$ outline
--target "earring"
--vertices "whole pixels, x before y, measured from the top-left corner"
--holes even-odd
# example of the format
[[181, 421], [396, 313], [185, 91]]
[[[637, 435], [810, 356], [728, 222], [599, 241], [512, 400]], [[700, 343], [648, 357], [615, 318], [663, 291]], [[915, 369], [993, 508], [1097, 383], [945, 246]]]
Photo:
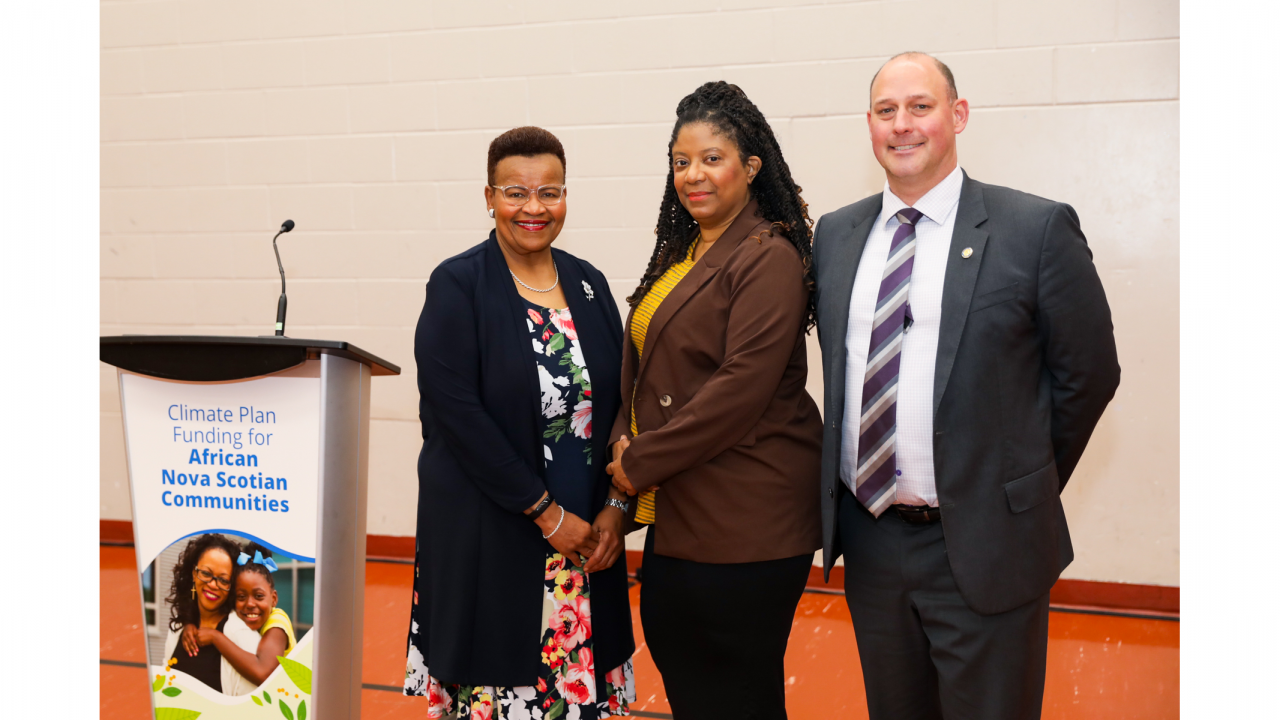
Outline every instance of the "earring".
[[191, 595], [193, 599], [196, 598], [196, 589], [193, 584], [191, 591]]
[[491, 219], [495, 217], [495, 210], [491, 207], [488, 211], [488, 215]]

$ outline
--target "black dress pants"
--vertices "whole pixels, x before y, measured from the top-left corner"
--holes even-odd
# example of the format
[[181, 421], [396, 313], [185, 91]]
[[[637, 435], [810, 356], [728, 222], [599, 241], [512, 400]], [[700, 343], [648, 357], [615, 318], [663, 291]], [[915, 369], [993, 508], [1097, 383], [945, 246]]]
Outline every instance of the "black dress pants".
[[971, 610], [960, 596], [951, 573], [941, 522], [924, 525], [907, 524], [891, 508], [876, 519], [845, 489], [840, 495], [838, 519], [845, 564], [845, 586], [863, 672], [871, 720], [1037, 720], [1041, 715], [1045, 675], [1049, 603], [1048, 595], [1003, 613], [983, 616]]
[[796, 609], [806, 584], [813, 557], [812, 553], [778, 560], [732, 564], [709, 564], [656, 555], [653, 550], [655, 530], [650, 528], [644, 548], [640, 610], [645, 639], [662, 678], [675, 720], [759, 719], [770, 720], [786, 719], [783, 660]]

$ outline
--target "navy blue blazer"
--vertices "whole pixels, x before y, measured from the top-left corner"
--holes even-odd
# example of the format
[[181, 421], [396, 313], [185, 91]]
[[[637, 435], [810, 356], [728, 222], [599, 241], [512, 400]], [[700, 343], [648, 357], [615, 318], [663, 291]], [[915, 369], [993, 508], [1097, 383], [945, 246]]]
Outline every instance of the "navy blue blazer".
[[[550, 546], [534, 523], [523, 514], [546, 490], [540, 420], [540, 387], [526, 323], [527, 316], [494, 233], [484, 242], [440, 264], [431, 275], [414, 340], [423, 442], [418, 464], [419, 486], [414, 620], [429, 672], [441, 682], [522, 687], [534, 684], [539, 673], [544, 564]], [[604, 275], [588, 263], [553, 247], [552, 253], [592, 380], [594, 487], [590, 508], [566, 508], [590, 523], [603, 507], [609, 490], [607, 434], [620, 405], [621, 317]], [[603, 676], [634, 653], [625, 553], [613, 567], [590, 576], [594, 647], [598, 688], [603, 688]]]

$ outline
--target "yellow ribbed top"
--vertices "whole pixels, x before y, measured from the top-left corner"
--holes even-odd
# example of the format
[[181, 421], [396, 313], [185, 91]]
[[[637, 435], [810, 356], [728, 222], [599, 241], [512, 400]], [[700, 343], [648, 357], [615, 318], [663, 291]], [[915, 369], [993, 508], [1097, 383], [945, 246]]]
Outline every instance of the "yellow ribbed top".
[[[695, 241], [691, 246], [685, 260], [670, 267], [651, 287], [642, 299], [633, 314], [630, 329], [631, 338], [637, 352], [637, 367], [642, 356], [649, 322], [665, 297], [671, 292], [695, 264], [694, 254], [699, 241]], [[656, 518], [655, 490], [650, 490], [640, 495], [635, 518], [639, 524], [652, 524]], [[632, 438], [639, 434], [634, 407], [634, 386], [630, 424]]]

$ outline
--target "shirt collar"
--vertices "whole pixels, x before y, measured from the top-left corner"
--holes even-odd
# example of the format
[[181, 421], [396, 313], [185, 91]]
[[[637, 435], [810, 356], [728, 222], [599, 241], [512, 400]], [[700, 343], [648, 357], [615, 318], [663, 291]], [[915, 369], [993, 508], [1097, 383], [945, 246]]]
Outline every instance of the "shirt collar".
[[897, 213], [908, 207], [913, 207], [921, 212], [928, 219], [939, 225], [943, 225], [958, 206], [963, 177], [963, 170], [958, 165], [949, 175], [931, 189], [912, 206], [907, 205], [891, 191], [887, 180], [883, 192], [881, 222], [886, 226], [889, 221], [894, 219]]

